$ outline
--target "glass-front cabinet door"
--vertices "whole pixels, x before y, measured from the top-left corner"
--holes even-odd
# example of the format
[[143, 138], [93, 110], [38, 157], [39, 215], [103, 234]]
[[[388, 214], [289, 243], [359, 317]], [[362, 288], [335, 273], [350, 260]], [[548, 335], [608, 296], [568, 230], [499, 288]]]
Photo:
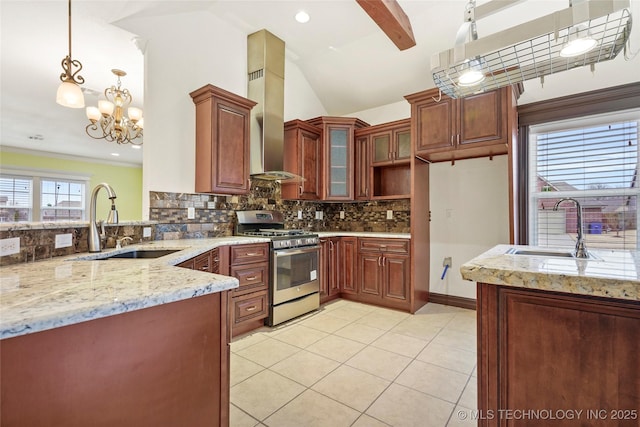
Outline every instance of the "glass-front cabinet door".
[[411, 137], [410, 128], [394, 131], [395, 153], [394, 160], [409, 159], [411, 152]]
[[391, 132], [385, 132], [385, 133], [374, 135], [372, 135], [372, 145], [373, 157], [372, 161], [374, 164], [387, 162], [392, 161], [392, 145]]
[[351, 166], [352, 162], [351, 131], [350, 127], [329, 126], [328, 149], [328, 159], [326, 167], [327, 177], [326, 181], [328, 198], [351, 198], [352, 192], [352, 177]]

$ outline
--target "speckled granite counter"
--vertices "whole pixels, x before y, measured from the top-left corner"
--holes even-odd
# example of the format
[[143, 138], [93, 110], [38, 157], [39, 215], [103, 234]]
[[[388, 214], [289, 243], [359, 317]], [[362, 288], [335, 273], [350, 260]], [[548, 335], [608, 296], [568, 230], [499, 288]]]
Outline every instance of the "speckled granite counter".
[[[3, 267], [0, 271], [0, 338], [8, 338], [167, 303], [234, 288], [238, 286], [238, 281], [234, 278], [175, 267], [179, 263], [216, 247], [224, 245], [267, 242], [268, 238], [224, 237], [225, 238], [160, 241], [129, 246], [118, 250], [107, 250], [97, 254], [72, 255], [49, 260]], [[181, 251], [155, 259], [127, 259], [95, 260], [108, 254], [129, 251], [136, 248], [177, 249]]]
[[406, 239], [410, 239], [411, 237], [410, 233], [404, 233], [382, 232], [359, 232], [337, 231], [325, 231], [316, 233], [321, 237], [359, 237], [382, 238], [391, 238]]
[[581, 259], [550, 256], [540, 256], [507, 254], [510, 248], [523, 249], [537, 249], [527, 246], [499, 245], [462, 265], [460, 269], [463, 279], [484, 283], [583, 295], [640, 301], [640, 252], [604, 250], [590, 250], [595, 259]]

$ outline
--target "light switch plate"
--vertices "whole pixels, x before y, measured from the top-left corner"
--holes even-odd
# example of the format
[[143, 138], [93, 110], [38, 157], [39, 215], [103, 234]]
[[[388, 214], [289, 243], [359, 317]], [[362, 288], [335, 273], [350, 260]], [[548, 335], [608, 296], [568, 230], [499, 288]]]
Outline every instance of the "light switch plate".
[[70, 233], [66, 233], [64, 234], [56, 234], [55, 237], [55, 246], [53, 246], [57, 249], [60, 248], [71, 247], [72, 245], [72, 234]]
[[193, 207], [188, 207], [187, 218], [190, 219], [195, 219], [195, 208]]
[[0, 240], [0, 256], [12, 255], [20, 252], [20, 237], [14, 238], [8, 238]]
[[393, 210], [387, 210], [387, 220], [392, 220], [393, 218]]
[[323, 211], [316, 211], [315, 214], [315, 218], [318, 220], [323, 220]]
[[345, 219], [345, 211], [340, 211], [340, 219]]
[[298, 210], [297, 213], [297, 218], [298, 220], [302, 220], [303, 218], [303, 214], [302, 210]]
[[143, 238], [146, 238], [151, 237], [152, 228], [150, 227], [144, 227], [143, 230]]

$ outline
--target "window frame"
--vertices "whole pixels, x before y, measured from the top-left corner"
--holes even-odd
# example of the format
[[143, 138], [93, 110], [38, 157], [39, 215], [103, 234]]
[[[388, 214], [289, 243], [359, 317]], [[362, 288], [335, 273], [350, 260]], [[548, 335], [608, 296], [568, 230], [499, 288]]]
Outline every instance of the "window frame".
[[513, 216], [516, 227], [513, 239], [514, 244], [526, 245], [530, 244], [529, 227], [529, 149], [529, 126], [606, 113], [611, 113], [640, 108], [640, 82], [627, 84], [548, 100], [518, 106], [518, 136], [514, 152], [516, 153], [514, 161], [515, 167], [512, 184], [516, 195], [515, 211]]
[[[74, 222], [69, 220], [51, 221], [42, 221], [42, 180], [61, 181], [84, 184], [84, 192], [82, 195], [82, 206], [80, 210], [82, 213], [80, 221], [86, 221], [88, 216], [90, 183], [90, 176], [76, 173], [72, 174], [57, 171], [33, 169], [21, 169], [3, 166], [0, 174], [3, 176], [18, 177], [26, 179], [31, 179], [32, 185], [32, 197], [31, 216], [27, 222]], [[55, 210], [55, 207], [50, 208]]]

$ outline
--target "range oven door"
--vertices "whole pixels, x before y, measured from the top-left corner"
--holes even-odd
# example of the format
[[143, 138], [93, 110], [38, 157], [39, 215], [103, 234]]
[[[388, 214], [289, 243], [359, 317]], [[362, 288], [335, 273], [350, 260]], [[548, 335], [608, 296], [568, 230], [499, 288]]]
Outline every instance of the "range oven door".
[[275, 250], [273, 252], [272, 303], [275, 305], [305, 296], [315, 292], [319, 292], [318, 262], [319, 258], [319, 246], [311, 246], [309, 247]]

